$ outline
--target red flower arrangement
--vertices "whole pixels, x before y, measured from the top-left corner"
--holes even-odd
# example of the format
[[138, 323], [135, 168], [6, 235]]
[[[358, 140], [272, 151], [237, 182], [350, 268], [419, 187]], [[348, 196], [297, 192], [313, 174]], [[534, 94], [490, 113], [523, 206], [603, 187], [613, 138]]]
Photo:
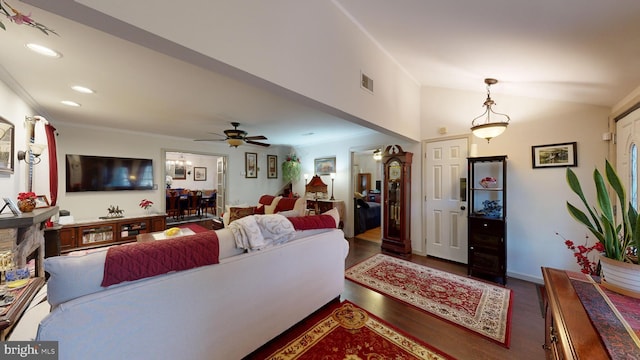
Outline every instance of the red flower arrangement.
[[590, 247], [585, 246], [588, 241], [588, 236], [585, 236], [585, 245], [580, 245], [576, 246], [572, 240], [568, 240], [558, 233], [555, 234], [563, 238], [568, 249], [573, 251], [576, 261], [581, 267], [581, 272], [585, 274], [594, 275], [598, 275], [598, 261], [592, 261], [588, 258], [591, 251], [595, 250], [599, 253], [604, 252], [604, 245], [599, 241]]
[[20, 201], [27, 200], [35, 200], [37, 196], [36, 195], [34, 192], [20, 192], [18, 195], [17, 199]]
[[153, 202], [147, 199], [143, 199], [140, 203], [139, 206], [144, 209], [146, 210], [152, 206], [153, 204]]

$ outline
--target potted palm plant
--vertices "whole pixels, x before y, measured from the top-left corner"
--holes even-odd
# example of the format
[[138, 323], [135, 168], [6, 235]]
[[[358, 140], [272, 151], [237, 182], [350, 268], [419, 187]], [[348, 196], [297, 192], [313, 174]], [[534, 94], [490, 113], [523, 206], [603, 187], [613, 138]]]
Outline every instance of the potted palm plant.
[[[575, 174], [571, 169], [567, 168], [566, 177], [570, 188], [581, 200], [589, 215], [567, 201], [567, 208], [572, 217], [587, 227], [603, 246], [604, 250], [600, 257], [600, 262], [602, 269], [602, 284], [612, 290], [617, 292], [636, 297], [640, 297], [640, 267], [638, 263], [637, 250], [640, 246], [640, 219], [637, 211], [627, 199], [625, 189], [616, 172], [610, 163], [606, 160], [605, 169], [607, 183], [598, 169], [594, 170], [593, 177], [596, 190], [597, 206], [590, 205], [585, 198], [580, 182]], [[608, 191], [608, 186], [615, 192], [621, 212], [617, 217], [615, 211], [615, 199], [612, 200]]]

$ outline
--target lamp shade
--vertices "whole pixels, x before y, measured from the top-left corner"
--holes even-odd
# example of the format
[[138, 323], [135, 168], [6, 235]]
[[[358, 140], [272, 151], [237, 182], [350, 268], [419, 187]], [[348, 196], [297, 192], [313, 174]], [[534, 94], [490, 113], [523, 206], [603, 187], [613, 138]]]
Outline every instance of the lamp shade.
[[486, 139], [490, 139], [498, 136], [503, 133], [506, 129], [508, 124], [507, 122], [496, 122], [492, 123], [487, 123], [471, 127], [471, 130], [474, 135], [480, 138]]
[[40, 156], [46, 147], [46, 145], [44, 144], [35, 144], [35, 143], [29, 145], [29, 149], [30, 149], [34, 156]]
[[[493, 138], [500, 135], [505, 131], [510, 120], [509, 116], [505, 114], [495, 112], [492, 107], [496, 104], [490, 96], [490, 86], [496, 84], [499, 80], [488, 78], [485, 81], [487, 88], [487, 97], [483, 105], [486, 109], [483, 114], [473, 119], [471, 130], [474, 135], [480, 138], [486, 139], [488, 142]], [[503, 121], [492, 121], [492, 116], [502, 117]]]
[[227, 139], [228, 144], [232, 147], [237, 147], [243, 144], [243, 140], [240, 138], [231, 138]]
[[324, 192], [324, 193], [328, 192], [328, 186], [322, 180], [319, 175], [314, 175], [306, 186], [305, 190], [308, 192], [313, 193]]

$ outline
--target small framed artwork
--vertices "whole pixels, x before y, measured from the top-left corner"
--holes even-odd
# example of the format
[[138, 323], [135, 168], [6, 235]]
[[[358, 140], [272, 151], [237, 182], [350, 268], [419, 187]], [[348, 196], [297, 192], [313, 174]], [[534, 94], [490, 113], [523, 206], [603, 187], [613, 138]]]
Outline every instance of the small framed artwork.
[[563, 167], [573, 167], [577, 166], [577, 142], [570, 142], [568, 143], [564, 143], [544, 145], [532, 146], [532, 168], [538, 168]]
[[3, 198], [5, 204], [0, 210], [0, 214], [7, 206], [11, 210], [14, 215], [20, 215], [21, 213], [16, 203], [10, 198]]
[[207, 177], [207, 168], [205, 167], [194, 167], [194, 181], [206, 181]]
[[258, 172], [257, 163], [257, 153], [255, 153], [245, 152], [245, 177], [248, 178], [257, 178], [257, 170]]
[[176, 180], [186, 180], [186, 169], [184, 164], [175, 164], [174, 167], [174, 174], [173, 179]]
[[45, 208], [50, 206], [50, 204], [46, 196], [44, 195], [37, 195], [36, 198], [36, 208]]
[[336, 157], [330, 157], [328, 158], [319, 158], [314, 160], [315, 174], [318, 175], [328, 175], [336, 172]]
[[0, 173], [8, 173], [10, 174], [14, 172], [14, 125], [0, 116]]
[[277, 178], [278, 174], [277, 157], [276, 155], [267, 155], [268, 170], [267, 174], [267, 178], [271, 178], [273, 179]]

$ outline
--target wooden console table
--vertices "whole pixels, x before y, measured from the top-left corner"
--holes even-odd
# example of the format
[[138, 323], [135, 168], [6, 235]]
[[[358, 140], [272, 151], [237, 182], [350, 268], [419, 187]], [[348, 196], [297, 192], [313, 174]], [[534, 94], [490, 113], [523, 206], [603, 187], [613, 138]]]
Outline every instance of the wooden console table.
[[542, 271], [545, 285], [546, 295], [544, 300], [545, 318], [545, 341], [543, 346], [545, 350], [547, 359], [606, 359], [610, 358], [596, 330], [592, 324], [565, 271], [543, 267]]
[[59, 233], [60, 249], [62, 253], [78, 250], [118, 244], [136, 241], [136, 236], [143, 233], [164, 231], [166, 227], [166, 214], [151, 215], [136, 217], [127, 217], [76, 223], [62, 226], [58, 231]]
[[2, 315], [0, 315], [0, 341], [5, 341], [6, 337], [20, 318], [40, 288], [44, 285], [45, 281], [42, 277], [31, 278], [30, 282], [15, 300], [12, 304], [6, 306], [6, 312]]

